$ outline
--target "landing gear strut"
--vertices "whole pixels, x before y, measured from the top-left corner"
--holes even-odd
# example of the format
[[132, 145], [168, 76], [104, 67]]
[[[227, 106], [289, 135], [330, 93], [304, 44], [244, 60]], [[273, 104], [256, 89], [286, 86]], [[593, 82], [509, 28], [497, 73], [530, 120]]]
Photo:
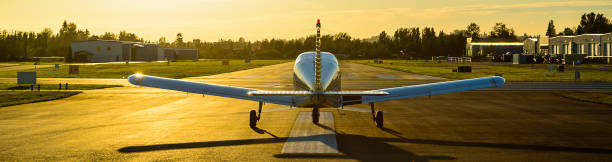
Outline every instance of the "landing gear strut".
[[252, 127], [255, 127], [258, 120], [260, 119], [261, 115], [262, 108], [263, 104], [263, 102], [259, 102], [259, 108], [257, 113], [255, 110], [251, 110], [250, 113], [250, 118], [249, 122], [250, 121], [249, 125]]
[[319, 120], [319, 116], [320, 116], [319, 112], [319, 108], [317, 107], [313, 107], [312, 115], [312, 119], [314, 120], [312, 120], [314, 124], [318, 124]]
[[371, 110], [373, 119], [376, 123], [376, 126], [380, 128], [383, 128], [383, 113], [382, 111], [378, 111], [376, 112], [374, 108], [374, 103], [370, 103]]

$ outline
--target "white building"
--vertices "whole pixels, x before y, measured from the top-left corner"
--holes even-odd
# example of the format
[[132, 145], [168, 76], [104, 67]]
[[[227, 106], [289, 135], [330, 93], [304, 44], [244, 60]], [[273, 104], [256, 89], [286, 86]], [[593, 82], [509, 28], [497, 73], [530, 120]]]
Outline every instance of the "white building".
[[582, 55], [586, 58], [599, 59], [603, 59], [610, 63], [612, 59], [612, 54], [610, 53], [610, 49], [612, 46], [612, 33], [608, 33], [604, 34], [585, 34], [574, 36], [559, 36], [550, 38], [549, 42], [549, 50], [550, 54], [557, 55], [562, 55], [573, 54]]
[[117, 62], [124, 61], [130, 58], [131, 48], [131, 43], [117, 41], [103, 40], [91, 40], [89, 41], [76, 41], [71, 43], [72, 55], [73, 60], [80, 62]]
[[88, 41], [76, 41], [71, 43], [72, 55], [73, 60], [77, 62], [114, 62], [135, 61], [161, 61], [169, 59], [170, 60], [198, 60], [198, 50], [193, 48], [168, 48], [162, 47], [156, 44], [151, 44], [139, 42], [132, 42], [109, 40], [90, 40]]

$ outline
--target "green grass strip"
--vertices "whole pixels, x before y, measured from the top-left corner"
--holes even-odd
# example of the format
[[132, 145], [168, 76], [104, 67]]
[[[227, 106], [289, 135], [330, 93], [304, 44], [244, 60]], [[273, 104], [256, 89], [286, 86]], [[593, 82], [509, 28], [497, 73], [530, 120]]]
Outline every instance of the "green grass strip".
[[54, 100], [69, 97], [80, 93], [82, 92], [76, 91], [43, 91], [39, 92], [19, 91], [0, 91], [0, 107], [4, 107], [9, 106], [23, 104], [39, 102]]

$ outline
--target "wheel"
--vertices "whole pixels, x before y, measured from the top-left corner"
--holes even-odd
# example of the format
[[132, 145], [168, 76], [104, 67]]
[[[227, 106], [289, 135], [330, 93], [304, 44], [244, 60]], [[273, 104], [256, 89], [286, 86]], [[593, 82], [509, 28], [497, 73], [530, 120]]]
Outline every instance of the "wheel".
[[251, 110], [250, 113], [250, 124], [248, 124], [252, 127], [255, 127], [257, 122], [257, 115], [255, 110]]
[[312, 119], [313, 123], [317, 124], [319, 121], [319, 114], [320, 116], [319, 111], [319, 109], [317, 108], [313, 108], [312, 117], [313, 121]]
[[383, 126], [383, 113], [382, 111], [378, 111], [376, 115], [375, 122], [376, 120], [376, 126], [380, 128], [384, 127]]

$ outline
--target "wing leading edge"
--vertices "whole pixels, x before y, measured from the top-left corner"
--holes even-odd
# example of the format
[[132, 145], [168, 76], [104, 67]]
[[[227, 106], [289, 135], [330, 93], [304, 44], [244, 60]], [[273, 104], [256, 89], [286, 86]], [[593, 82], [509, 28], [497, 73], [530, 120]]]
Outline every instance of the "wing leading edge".
[[248, 95], [248, 92], [257, 91], [256, 89], [252, 89], [237, 87], [219, 85], [195, 82], [186, 81], [175, 79], [165, 78], [150, 76], [139, 74], [134, 74], [129, 77], [128, 80], [131, 84], [143, 86], [150, 87], [173, 90], [200, 94], [204, 94], [225, 97], [240, 99], [270, 103], [292, 106], [294, 105], [293, 98], [292, 96], [256, 96]]
[[434, 83], [417, 85], [383, 89], [376, 90], [378, 91], [386, 92], [389, 94], [385, 96], [363, 96], [361, 103], [381, 102], [382, 101], [401, 99], [410, 98], [440, 94], [447, 93], [463, 91], [486, 88], [503, 86], [505, 82], [504, 78], [497, 76], [490, 77], [486, 77], [471, 79]]
[[[278, 104], [290, 106], [296, 106], [295, 100], [294, 96], [302, 96], [313, 95], [313, 92], [305, 91], [262, 91], [254, 89], [219, 85], [195, 82], [186, 81], [175, 79], [157, 77], [138, 74], [129, 76], [128, 80], [131, 84], [150, 87], [180, 91], [192, 93], [203, 94], [240, 99]], [[487, 77], [454, 81], [425, 84], [383, 89], [367, 91], [333, 91], [325, 92], [321, 95], [330, 96], [343, 96], [343, 105], [347, 105], [377, 102], [409, 98], [470, 90], [486, 88], [503, 86], [505, 82], [504, 78], [496, 76], [491, 77]]]

